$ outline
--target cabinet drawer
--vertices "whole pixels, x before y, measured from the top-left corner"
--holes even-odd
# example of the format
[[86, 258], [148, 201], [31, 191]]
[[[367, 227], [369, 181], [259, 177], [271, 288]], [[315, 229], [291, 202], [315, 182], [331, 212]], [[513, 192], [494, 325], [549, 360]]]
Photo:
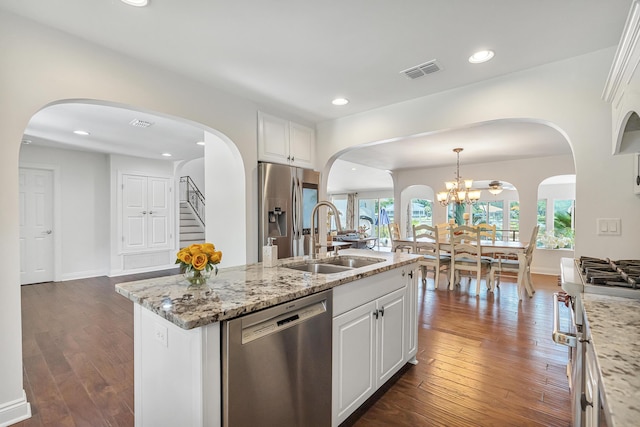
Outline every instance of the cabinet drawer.
[[333, 316], [335, 317], [352, 309], [374, 300], [395, 290], [405, 287], [406, 280], [402, 273], [407, 274], [408, 268], [397, 268], [343, 285], [333, 288]]

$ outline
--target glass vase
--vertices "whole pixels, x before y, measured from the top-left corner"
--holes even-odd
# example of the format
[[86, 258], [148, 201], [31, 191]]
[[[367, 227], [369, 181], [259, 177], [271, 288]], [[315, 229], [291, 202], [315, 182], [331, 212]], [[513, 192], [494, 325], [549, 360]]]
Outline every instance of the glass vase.
[[208, 270], [206, 269], [203, 270], [191, 269], [188, 270], [183, 273], [185, 279], [189, 284], [189, 288], [201, 287], [205, 286], [210, 278], [216, 276], [218, 272], [218, 267], [214, 266], [213, 268]]

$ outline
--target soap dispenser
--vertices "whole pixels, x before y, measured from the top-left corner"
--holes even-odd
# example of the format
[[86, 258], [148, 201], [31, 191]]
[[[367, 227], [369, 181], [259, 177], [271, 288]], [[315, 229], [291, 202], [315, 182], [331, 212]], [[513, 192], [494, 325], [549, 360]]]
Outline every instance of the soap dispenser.
[[263, 246], [263, 267], [273, 267], [277, 265], [278, 259], [278, 250], [276, 245], [272, 245], [275, 239], [274, 237], [268, 237], [268, 242], [267, 246]]

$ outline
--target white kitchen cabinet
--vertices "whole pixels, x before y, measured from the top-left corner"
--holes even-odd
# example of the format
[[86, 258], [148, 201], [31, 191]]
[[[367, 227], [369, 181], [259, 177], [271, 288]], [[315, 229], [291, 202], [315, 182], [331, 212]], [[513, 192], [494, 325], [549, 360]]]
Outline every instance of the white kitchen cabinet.
[[404, 276], [407, 284], [406, 289], [407, 298], [406, 299], [406, 334], [405, 346], [406, 350], [405, 357], [410, 363], [417, 364], [415, 357], [417, 353], [418, 335], [418, 299], [417, 276], [415, 270], [408, 270]]
[[258, 112], [258, 160], [265, 161], [288, 164], [301, 167], [310, 168], [314, 168], [315, 138], [315, 134], [313, 129], [284, 119], [261, 112]]
[[[416, 345], [416, 338], [408, 336], [416, 331], [417, 323], [416, 312], [409, 307], [416, 302], [408, 300], [413, 294], [406, 289], [415, 284], [409, 268], [396, 269], [334, 288], [333, 355], [333, 373], [332, 423], [335, 427], [341, 423], [370, 397], [373, 393], [396, 373], [405, 363], [416, 355], [408, 350]], [[407, 327], [412, 322], [416, 324], [413, 328]]]

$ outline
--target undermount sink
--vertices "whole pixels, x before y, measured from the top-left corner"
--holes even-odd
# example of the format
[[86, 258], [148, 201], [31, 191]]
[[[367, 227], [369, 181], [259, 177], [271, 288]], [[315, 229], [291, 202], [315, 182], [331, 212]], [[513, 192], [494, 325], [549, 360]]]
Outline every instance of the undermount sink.
[[289, 266], [284, 266], [287, 268], [302, 271], [314, 273], [325, 274], [330, 274], [342, 272], [351, 270], [353, 268], [339, 265], [326, 264], [318, 263], [305, 263], [305, 264]]
[[385, 261], [385, 259], [377, 258], [356, 257], [348, 256], [339, 256], [337, 257], [313, 260], [309, 260], [301, 264], [283, 265], [283, 267], [300, 271], [322, 274], [333, 274], [367, 266]]

